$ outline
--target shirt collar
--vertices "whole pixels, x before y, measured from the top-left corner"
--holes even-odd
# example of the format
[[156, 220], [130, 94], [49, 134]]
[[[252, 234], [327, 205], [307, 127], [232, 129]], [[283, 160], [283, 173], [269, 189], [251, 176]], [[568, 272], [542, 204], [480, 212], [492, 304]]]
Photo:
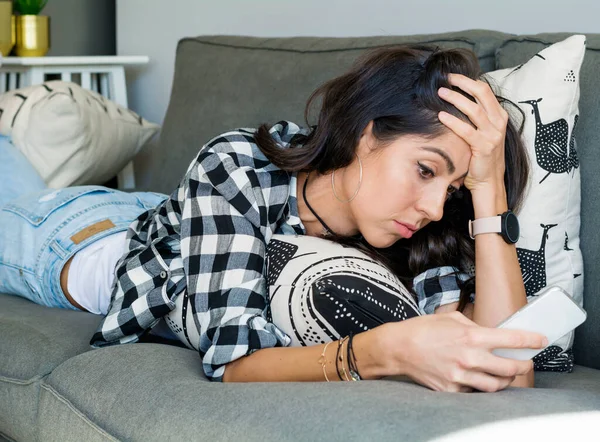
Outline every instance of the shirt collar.
[[297, 172], [293, 172], [290, 176], [289, 190], [288, 203], [289, 210], [286, 219], [286, 223], [289, 225], [299, 234], [306, 235], [306, 229], [301, 220], [299, 216], [297, 194]]

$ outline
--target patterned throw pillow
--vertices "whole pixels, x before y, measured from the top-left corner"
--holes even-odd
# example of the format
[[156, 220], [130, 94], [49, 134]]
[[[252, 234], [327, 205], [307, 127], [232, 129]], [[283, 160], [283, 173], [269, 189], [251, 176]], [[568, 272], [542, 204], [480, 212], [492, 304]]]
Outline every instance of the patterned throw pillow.
[[335, 340], [348, 335], [351, 330], [355, 334], [376, 327], [384, 323], [399, 321], [422, 315], [415, 298], [395, 275], [382, 265], [359, 250], [316, 237], [288, 235], [274, 235], [268, 247], [268, 259], [269, 319], [292, 338], [292, 345], [315, 345]]
[[[528, 150], [532, 172], [529, 186], [523, 208], [518, 215], [521, 227], [521, 236], [517, 244], [517, 251], [529, 302], [533, 300], [536, 293], [547, 285], [558, 285], [567, 291], [579, 305], [583, 307], [583, 266], [582, 255], [579, 247], [580, 203], [581, 196], [579, 162], [574, 132], [578, 120], [579, 84], [579, 74], [585, 51], [585, 35], [575, 35], [542, 50], [523, 65], [487, 73], [496, 92], [519, 106], [525, 114], [523, 137]], [[573, 331], [534, 358], [535, 370], [570, 372], [573, 367]], [[518, 119], [523, 120], [518, 112], [511, 112], [511, 106], [505, 108]]]
[[97, 93], [83, 88], [75, 83], [50, 81], [43, 84], [10, 91], [0, 96], [0, 134], [10, 136], [14, 144], [27, 158], [49, 187], [58, 188], [75, 185], [102, 184], [120, 172], [142, 147], [159, 129], [158, 125], [150, 123], [131, 111], [120, 106]]
[[[347, 336], [349, 332], [358, 333], [378, 326], [384, 323], [409, 319], [423, 314], [412, 294], [408, 292], [399, 279], [383, 266], [358, 250], [316, 237], [288, 235], [273, 235], [267, 249], [267, 280], [270, 304], [267, 317], [292, 339], [292, 346], [321, 344]], [[184, 291], [183, 296], [177, 296], [175, 309], [165, 317], [166, 323], [182, 342], [190, 348], [198, 348], [199, 335], [192, 315], [187, 315], [192, 307]]]

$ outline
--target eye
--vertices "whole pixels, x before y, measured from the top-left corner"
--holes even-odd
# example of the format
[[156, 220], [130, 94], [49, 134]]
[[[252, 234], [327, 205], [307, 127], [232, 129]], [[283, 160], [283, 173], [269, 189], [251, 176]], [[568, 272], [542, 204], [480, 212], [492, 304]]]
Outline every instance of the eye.
[[[435, 177], [435, 173], [429, 168], [420, 163], [417, 163], [419, 167], [419, 173], [422, 179], [430, 179]], [[447, 189], [447, 198], [450, 198], [451, 195], [458, 191], [458, 190], [455, 186], [449, 185]]]
[[449, 200], [458, 190], [457, 188], [451, 185], [449, 187], [448, 185], [447, 191], [446, 200]]
[[422, 179], [429, 179], [435, 177], [435, 175], [433, 171], [420, 163], [417, 163], [419, 167], [419, 173]]

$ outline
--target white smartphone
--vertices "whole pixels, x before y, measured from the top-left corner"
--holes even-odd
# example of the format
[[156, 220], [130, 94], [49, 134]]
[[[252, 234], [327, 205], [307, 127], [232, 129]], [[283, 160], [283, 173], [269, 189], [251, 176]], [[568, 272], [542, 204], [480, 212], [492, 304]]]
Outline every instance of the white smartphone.
[[[584, 322], [587, 316], [586, 312], [576, 304], [568, 293], [558, 286], [548, 286], [536, 294], [536, 298], [499, 324], [496, 328], [500, 328], [535, 332], [544, 335], [548, 338], [549, 346]], [[493, 355], [520, 360], [526, 360], [531, 359], [545, 349], [510, 349], [501, 348], [492, 350]]]

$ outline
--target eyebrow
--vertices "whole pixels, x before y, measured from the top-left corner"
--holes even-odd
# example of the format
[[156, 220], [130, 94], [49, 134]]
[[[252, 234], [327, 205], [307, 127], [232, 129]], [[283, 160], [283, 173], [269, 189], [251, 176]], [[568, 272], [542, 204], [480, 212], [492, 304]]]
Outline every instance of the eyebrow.
[[[449, 174], [455, 173], [456, 168], [452, 160], [446, 152], [438, 148], [430, 146], [421, 146], [420, 148], [437, 154], [441, 156], [445, 160]], [[461, 179], [467, 176], [468, 171], [459, 178]]]

